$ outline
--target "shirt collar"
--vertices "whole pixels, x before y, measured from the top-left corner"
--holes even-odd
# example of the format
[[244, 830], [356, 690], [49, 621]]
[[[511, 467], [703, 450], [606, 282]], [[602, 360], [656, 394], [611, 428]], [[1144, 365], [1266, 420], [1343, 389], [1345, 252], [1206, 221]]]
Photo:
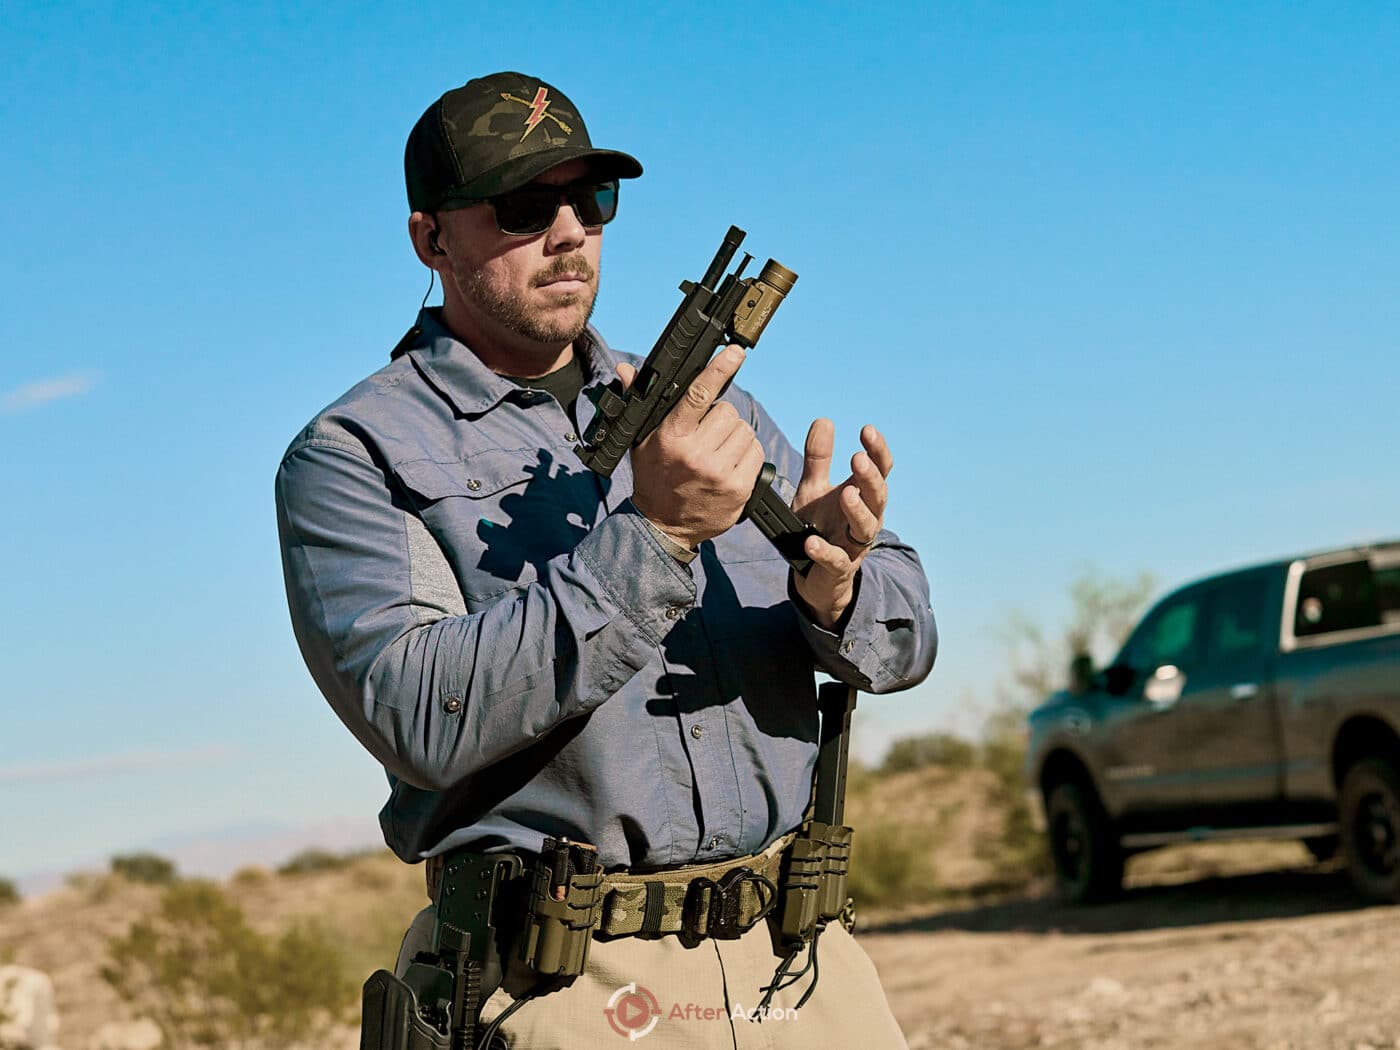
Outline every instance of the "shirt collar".
[[[520, 388], [514, 383], [494, 373], [464, 344], [453, 335], [441, 321], [440, 308], [430, 307], [420, 311], [417, 323], [420, 333], [407, 354], [427, 380], [463, 415], [478, 415], [486, 412]], [[582, 354], [589, 372], [586, 386], [611, 379], [618, 359], [590, 323], [581, 337], [574, 342], [574, 352]]]

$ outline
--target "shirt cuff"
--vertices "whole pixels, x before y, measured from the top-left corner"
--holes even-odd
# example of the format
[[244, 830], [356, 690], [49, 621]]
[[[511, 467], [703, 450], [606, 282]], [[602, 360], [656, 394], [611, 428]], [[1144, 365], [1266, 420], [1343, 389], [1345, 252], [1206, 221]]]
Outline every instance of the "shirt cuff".
[[674, 539], [643, 514], [641, 519], [649, 528], [662, 547], [677, 561], [683, 565], [689, 565], [698, 554], [697, 550], [686, 547]]
[[696, 584], [690, 568], [677, 562], [662, 544], [655, 530], [640, 512], [627, 499], [585, 538], [574, 550], [611, 600], [652, 643], [658, 644], [696, 602]]
[[808, 642], [819, 666], [835, 676], [837, 667], [842, 665], [859, 671], [863, 659], [869, 651], [877, 628], [872, 601], [861, 602], [863, 568], [856, 578], [852, 598], [835, 629], [828, 629], [813, 620], [807, 611], [806, 604], [797, 593], [789, 575], [789, 597], [798, 612], [799, 628]]

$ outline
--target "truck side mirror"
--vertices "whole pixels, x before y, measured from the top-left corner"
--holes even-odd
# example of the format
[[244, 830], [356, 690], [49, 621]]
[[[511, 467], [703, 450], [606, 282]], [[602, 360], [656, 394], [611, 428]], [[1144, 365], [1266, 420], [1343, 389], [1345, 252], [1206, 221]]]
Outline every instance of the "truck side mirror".
[[1080, 653], [1072, 657], [1069, 664], [1068, 679], [1068, 688], [1071, 693], [1082, 694], [1089, 692], [1093, 685], [1094, 671], [1092, 659], [1088, 654]]
[[1137, 671], [1127, 664], [1114, 664], [1103, 671], [1104, 690], [1114, 696], [1123, 696], [1131, 689], [1137, 678]]

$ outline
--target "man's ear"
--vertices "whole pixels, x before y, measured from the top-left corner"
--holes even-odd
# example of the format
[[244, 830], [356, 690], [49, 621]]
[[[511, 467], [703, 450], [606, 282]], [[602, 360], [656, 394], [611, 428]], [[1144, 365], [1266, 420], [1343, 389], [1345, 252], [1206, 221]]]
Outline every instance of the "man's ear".
[[416, 210], [409, 217], [408, 230], [415, 252], [425, 267], [438, 271], [448, 268], [447, 254], [438, 242], [440, 228], [434, 215]]

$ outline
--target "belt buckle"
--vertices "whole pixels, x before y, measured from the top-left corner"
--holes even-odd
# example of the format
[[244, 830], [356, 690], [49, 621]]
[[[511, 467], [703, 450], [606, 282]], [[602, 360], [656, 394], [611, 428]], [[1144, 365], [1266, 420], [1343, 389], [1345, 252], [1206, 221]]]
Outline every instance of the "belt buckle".
[[[777, 896], [776, 886], [765, 875], [741, 865], [725, 873], [718, 881], [705, 877], [693, 879], [687, 891], [682, 910], [682, 932], [692, 938], [737, 939], [760, 921], [774, 906]], [[766, 890], [767, 896], [758, 912], [746, 923], [739, 922], [742, 885], [750, 880], [755, 884], [755, 891], [761, 894]], [[701, 917], [706, 920], [703, 932], [698, 928]]]

